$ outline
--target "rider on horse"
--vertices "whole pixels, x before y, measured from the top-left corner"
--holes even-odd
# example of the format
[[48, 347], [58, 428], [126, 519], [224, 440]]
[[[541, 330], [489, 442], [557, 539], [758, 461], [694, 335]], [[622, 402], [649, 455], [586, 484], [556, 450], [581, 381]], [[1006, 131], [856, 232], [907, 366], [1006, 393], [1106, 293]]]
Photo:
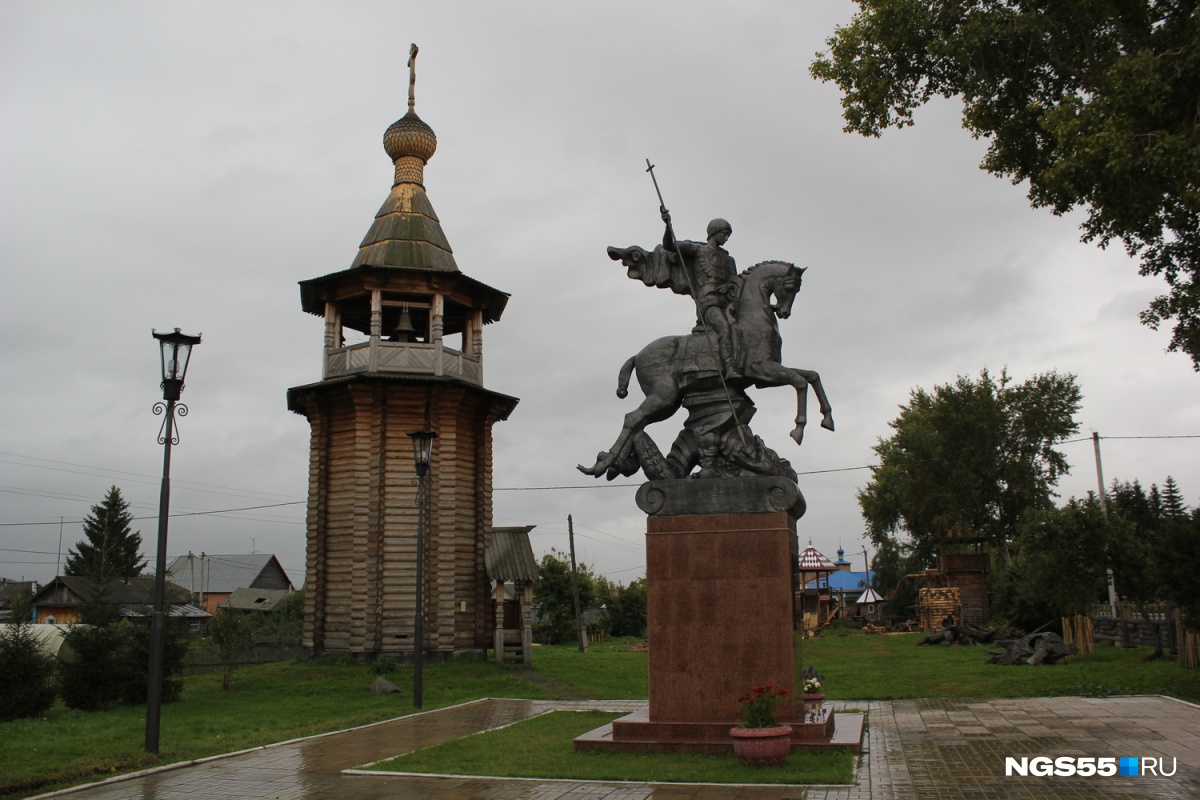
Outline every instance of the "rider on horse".
[[663, 249], [683, 259], [690, 278], [690, 285], [697, 307], [697, 332], [712, 331], [716, 336], [720, 363], [727, 379], [737, 377], [732, 343], [734, 328], [730, 318], [731, 302], [737, 291], [737, 270], [734, 258], [722, 247], [732, 234], [732, 225], [723, 218], [715, 218], [707, 226], [707, 242], [677, 241], [674, 236], [669, 212], [664, 209], [661, 216], [666, 226], [663, 241]]

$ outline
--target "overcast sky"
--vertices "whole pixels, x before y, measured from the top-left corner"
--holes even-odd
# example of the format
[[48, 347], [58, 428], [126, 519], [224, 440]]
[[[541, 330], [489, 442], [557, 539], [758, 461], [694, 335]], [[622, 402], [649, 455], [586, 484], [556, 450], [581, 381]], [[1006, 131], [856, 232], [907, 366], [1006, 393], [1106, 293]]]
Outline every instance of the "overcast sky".
[[[782, 322], [784, 363], [820, 372], [835, 410], [836, 434], [811, 424], [803, 448], [788, 439], [796, 398], [790, 388], [751, 391], [759, 410], [752, 428], [797, 468], [810, 511], [798, 524], [801, 539], [833, 557], [840, 543], [862, 568], [863, 526], [854, 494], [869, 480], [873, 445], [914, 389], [1006, 367], [1017, 381], [1050, 369], [1076, 374], [1084, 394], [1080, 437], [1101, 433], [1105, 478], [1158, 483], [1173, 474], [1191, 506], [1200, 502], [1200, 439], [1115, 438], [1200, 435], [1199, 379], [1184, 356], [1164, 353], [1168, 334], [1141, 327], [1136, 314], [1163, 289], [1117, 247], [1104, 251], [1078, 241], [1081, 215], [1060, 218], [1028, 206], [1023, 189], [977, 169], [985, 146], [960, 129], [958, 103], [937, 102], [918, 112], [916, 127], [871, 140], [842, 132], [838, 91], [807, 75], [813, 55], [856, 8], [850, 2], [290, 2], [5, 2], [0, 9], [0, 577], [50, 580], [61, 552], [81, 538], [80, 518], [116, 483], [132, 503], [152, 562], [162, 449], [158, 444], [159, 355], [150, 329], [202, 332], [183, 398], [190, 407], [173, 460], [175, 514], [274, 505], [251, 511], [178, 517], [170, 525], [169, 554], [275, 552], [297, 586], [303, 578], [308, 423], [286, 409], [286, 389], [320, 379], [323, 322], [301, 311], [297, 282], [347, 268], [392, 182], [380, 136], [406, 109], [408, 44], [419, 43], [417, 111], [438, 134], [438, 150], [425, 172], [427, 191], [464, 273], [513, 295], [502, 320], [484, 330], [487, 387], [522, 399], [511, 419], [495, 426], [496, 525], [535, 524], [535, 552], [567, 548], [567, 514], [573, 514], [581, 559], [623, 584], [644, 574], [644, 517], [633, 502], [634, 488], [616, 488], [574, 470], [611, 444], [639, 392], [622, 401], [613, 394], [620, 364], [652, 339], [691, 329], [692, 301], [630, 281], [605, 246], [654, 245], [663, 233], [645, 159], [652, 159], [680, 238], [702, 239], [709, 218], [725, 216], [735, 228], [727, 247], [742, 269], [771, 258], [809, 266], [792, 318]], [[1064, 444], [1073, 472], [1059, 487], [1064, 498], [1096, 488], [1092, 445]], [[683, 414], [649, 429], [665, 451], [682, 424]]]

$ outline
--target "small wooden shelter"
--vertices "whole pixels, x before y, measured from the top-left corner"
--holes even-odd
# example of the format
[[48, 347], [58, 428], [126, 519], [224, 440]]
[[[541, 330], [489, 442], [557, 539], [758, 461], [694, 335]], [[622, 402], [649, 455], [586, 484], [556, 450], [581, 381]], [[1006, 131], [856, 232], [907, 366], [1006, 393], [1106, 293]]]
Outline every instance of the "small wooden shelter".
[[502, 663], [507, 659], [518, 660], [528, 665], [532, 659], [532, 615], [533, 585], [538, 575], [538, 567], [529, 539], [529, 532], [536, 526], [531, 525], [519, 527], [495, 527], [491, 543], [485, 550], [484, 557], [487, 578], [494, 584], [493, 595], [495, 613], [494, 648], [496, 663]]
[[878, 620], [881, 614], [883, 602], [882, 598], [878, 595], [872, 587], [868, 586], [857, 599], [855, 603], [857, 611], [857, 615], [867, 620], [874, 621]]
[[798, 613], [796, 622], [803, 629], [812, 630], [827, 623], [833, 611], [829, 582], [829, 575], [841, 569], [810, 544], [797, 556], [798, 594], [796, 600]]

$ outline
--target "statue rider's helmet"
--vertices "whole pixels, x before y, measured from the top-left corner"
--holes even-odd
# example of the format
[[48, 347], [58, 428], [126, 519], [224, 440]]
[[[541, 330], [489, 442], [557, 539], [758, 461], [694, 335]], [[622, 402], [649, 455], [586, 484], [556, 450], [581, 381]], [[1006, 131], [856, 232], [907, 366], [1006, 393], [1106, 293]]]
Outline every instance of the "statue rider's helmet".
[[707, 232], [707, 236], [711, 239], [718, 231], [725, 231], [728, 236], [732, 233], [732, 226], [728, 221], [722, 218], [715, 218], [708, 223]]

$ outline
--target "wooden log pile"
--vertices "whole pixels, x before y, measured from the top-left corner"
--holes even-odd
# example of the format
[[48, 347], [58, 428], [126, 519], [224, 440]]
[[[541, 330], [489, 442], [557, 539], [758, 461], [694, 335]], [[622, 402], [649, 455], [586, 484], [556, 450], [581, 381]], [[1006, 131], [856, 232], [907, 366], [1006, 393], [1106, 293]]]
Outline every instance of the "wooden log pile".
[[1002, 651], [990, 652], [990, 657], [986, 663], [991, 664], [1012, 665], [1022, 662], [1032, 665], [1043, 664], [1052, 664], [1065, 657], [1076, 654], [1078, 650], [1076, 646], [1064, 643], [1061, 637], [1051, 632], [1040, 632], [1016, 639], [1001, 640], [996, 643], [1006, 648]]
[[942, 626], [940, 630], [933, 632], [917, 642], [917, 646], [947, 643], [952, 645], [967, 644], [985, 644], [993, 642], [997, 635], [1016, 635], [1013, 631], [992, 626], [985, 627], [969, 622]]
[[962, 608], [960, 593], [958, 587], [932, 587], [920, 589], [918, 593], [918, 613], [921, 629], [932, 630], [947, 616], [951, 616], [956, 619], [961, 618]]

